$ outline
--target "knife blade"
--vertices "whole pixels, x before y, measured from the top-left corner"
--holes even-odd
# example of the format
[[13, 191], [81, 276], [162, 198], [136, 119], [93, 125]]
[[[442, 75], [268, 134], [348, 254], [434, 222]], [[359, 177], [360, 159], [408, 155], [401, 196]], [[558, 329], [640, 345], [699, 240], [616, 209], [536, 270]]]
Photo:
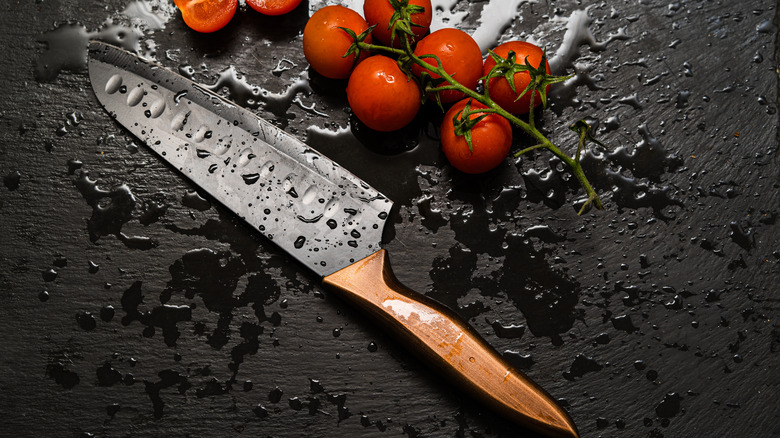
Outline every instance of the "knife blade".
[[100, 42], [91, 42], [89, 46], [89, 76], [94, 92], [101, 104], [112, 117], [192, 182], [319, 276], [325, 285], [369, 315], [434, 369], [458, 385], [466, 394], [479, 400], [507, 418], [530, 429], [551, 437], [579, 437], [577, 429], [570, 417], [547, 392], [509, 364], [465, 322], [448, 308], [400, 284], [392, 272], [386, 250], [381, 248], [381, 235], [393, 202], [353, 174], [277, 127], [204, 87], [157, 64], [117, 47]]

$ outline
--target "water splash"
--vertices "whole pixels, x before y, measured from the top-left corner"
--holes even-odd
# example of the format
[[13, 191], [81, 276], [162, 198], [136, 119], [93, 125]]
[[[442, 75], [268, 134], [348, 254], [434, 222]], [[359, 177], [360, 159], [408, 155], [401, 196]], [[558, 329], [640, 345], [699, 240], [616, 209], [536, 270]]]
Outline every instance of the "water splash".
[[[67, 23], [59, 25], [53, 30], [39, 36], [38, 41], [46, 46], [37, 60], [34, 73], [38, 82], [49, 82], [55, 80], [61, 71], [79, 72], [85, 70], [87, 65], [87, 48], [90, 40], [98, 40], [119, 46], [129, 51], [140, 53], [145, 50], [144, 56], [149, 57], [153, 55], [154, 41], [142, 41], [144, 34], [153, 31], [163, 29], [165, 25], [174, 15], [175, 7], [167, 2], [156, 0], [139, 0], [131, 3], [113, 19], [108, 18], [98, 30], [90, 31], [83, 25], [76, 23]], [[129, 20], [129, 25], [124, 23]]]
[[478, 22], [478, 26], [472, 34], [472, 36], [479, 46], [483, 54], [486, 54], [488, 49], [493, 48], [507, 29], [516, 19], [521, 18], [519, 12], [520, 6], [530, 2], [529, 0], [490, 0], [483, 8]]
[[280, 93], [271, 92], [261, 87], [250, 84], [243, 75], [236, 70], [234, 66], [230, 66], [219, 73], [215, 82], [205, 87], [210, 90], [221, 95], [246, 108], [255, 109], [261, 109], [274, 115], [283, 126], [292, 116], [288, 112], [293, 103], [297, 104], [300, 108], [313, 114], [322, 115], [315, 108], [315, 103], [307, 106], [303, 103], [299, 95], [303, 93], [311, 94], [312, 90], [305, 72], [296, 80]]

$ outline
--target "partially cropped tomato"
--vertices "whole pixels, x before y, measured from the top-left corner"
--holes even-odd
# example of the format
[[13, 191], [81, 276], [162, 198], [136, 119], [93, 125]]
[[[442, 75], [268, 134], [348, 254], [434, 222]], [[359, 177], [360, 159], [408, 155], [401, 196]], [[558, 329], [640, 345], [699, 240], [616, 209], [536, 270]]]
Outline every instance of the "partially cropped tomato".
[[[471, 130], [472, 149], [470, 149], [465, 137], [456, 135], [453, 119], [456, 115], [460, 120], [462, 112], [469, 101], [471, 110], [487, 108], [480, 103], [469, 99], [463, 99], [452, 106], [446, 114], [441, 126], [441, 139], [443, 152], [453, 167], [465, 173], [474, 174], [486, 172], [496, 167], [503, 162], [509, 152], [512, 141], [512, 130], [508, 120], [494, 113], [489, 114], [475, 125]], [[484, 114], [478, 112], [470, 115], [469, 119], [475, 119]]]
[[296, 8], [301, 2], [301, 0], [246, 0], [246, 2], [251, 8], [263, 14], [273, 16], [285, 14]]
[[416, 82], [408, 77], [399, 67], [396, 61], [383, 55], [375, 55], [361, 62], [355, 69], [350, 77], [346, 90], [349, 103], [355, 116], [371, 129], [386, 132], [400, 129], [412, 121], [416, 115], [421, 105], [421, 93]]
[[[311, 16], [305, 27], [303, 35], [303, 48], [305, 57], [313, 69], [324, 76], [333, 79], [343, 79], [348, 78], [355, 64], [355, 58], [354, 53], [347, 57], [343, 57], [353, 42], [349, 34], [340, 28], [349, 28], [358, 36], [369, 27], [365, 20], [355, 11], [339, 5], [332, 5], [321, 8]], [[371, 43], [371, 36], [366, 37], [365, 43]], [[361, 53], [361, 59], [365, 57], [367, 53]]]
[[[364, 5], [364, 15], [369, 25], [376, 25], [376, 27], [372, 32], [373, 37], [377, 40], [387, 45], [391, 45], [391, 25], [390, 21], [395, 11], [389, 0], [365, 0]], [[411, 14], [412, 23], [418, 25], [411, 27], [416, 39], [420, 39], [428, 32], [432, 19], [432, 6], [430, 0], [409, 0], [409, 5], [423, 7], [424, 11], [419, 13]], [[397, 36], [393, 43], [394, 47], [400, 47], [400, 42]]]
[[233, 17], [237, 8], [238, 0], [174, 0], [174, 2], [181, 12], [185, 24], [192, 29], [199, 32], [208, 33], [216, 31], [224, 27]]
[[[531, 79], [529, 72], [519, 72], [514, 74], [514, 81], [515, 91], [513, 92], [508, 81], [502, 77], [491, 78], [488, 82], [490, 97], [503, 108], [512, 114], [524, 114], [529, 112], [532, 93], [527, 91], [519, 100], [517, 98], [530, 83]], [[516, 54], [515, 63], [525, 65], [526, 59], [531, 66], [538, 68], [541, 63], [543, 55], [543, 50], [534, 44], [522, 41], [509, 41], [498, 46], [492, 51], [506, 60], [511, 50]], [[488, 55], [483, 68], [483, 76], [487, 76], [491, 69], [496, 65], [496, 61]], [[534, 96], [534, 107], [541, 105], [541, 98], [538, 90]], [[549, 63], [546, 63], [546, 73], [550, 73]], [[546, 88], [549, 92], [549, 84]]]
[[[429, 55], [436, 55], [440, 60], [445, 71], [461, 84], [471, 89], [475, 89], [482, 74], [482, 55], [479, 47], [472, 37], [463, 31], [452, 28], [445, 28], [434, 32], [419, 41], [414, 51], [416, 56]], [[456, 90], [447, 90], [439, 92], [442, 103], [451, 103], [463, 98], [465, 94]], [[424, 69], [416, 64], [411, 69], [416, 75], [420, 75]], [[427, 63], [436, 66], [437, 62], [432, 58], [423, 58]], [[430, 74], [434, 78], [439, 78], [438, 75]]]

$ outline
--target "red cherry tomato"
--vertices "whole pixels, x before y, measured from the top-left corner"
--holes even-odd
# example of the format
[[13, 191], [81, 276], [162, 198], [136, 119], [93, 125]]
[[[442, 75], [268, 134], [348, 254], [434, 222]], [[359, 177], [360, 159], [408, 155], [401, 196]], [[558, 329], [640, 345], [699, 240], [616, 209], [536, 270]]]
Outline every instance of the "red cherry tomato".
[[301, 0], [246, 0], [246, 3], [255, 10], [265, 15], [269, 15], [273, 16], [285, 14], [293, 10], [300, 4]]
[[[460, 30], [452, 28], [445, 28], [434, 32], [419, 41], [414, 51], [415, 55], [419, 56], [429, 54], [437, 55], [440, 60], [445, 71], [463, 85], [471, 89], [475, 89], [482, 74], [482, 54], [476, 42], [466, 33]], [[454, 90], [446, 90], [439, 93], [442, 102], [448, 104], [464, 97], [462, 92]], [[424, 69], [416, 64], [411, 69], [418, 77]], [[436, 60], [432, 58], [423, 58], [427, 63], [436, 66]], [[440, 76], [431, 74], [434, 79]]]
[[399, 129], [406, 125], [414, 119], [421, 105], [421, 93], [416, 82], [410, 79], [398, 66], [396, 61], [383, 55], [375, 55], [361, 62], [355, 69], [350, 77], [346, 90], [348, 100], [353, 112], [358, 119], [370, 128], [379, 131], [387, 132]]
[[[324, 76], [333, 79], [344, 79], [348, 77], [354, 66], [355, 60], [354, 54], [347, 57], [343, 57], [353, 42], [352, 38], [340, 27], [352, 29], [358, 36], [369, 27], [366, 22], [357, 12], [339, 5], [332, 5], [321, 8], [311, 16], [305, 27], [303, 35], [303, 48], [305, 57], [313, 69]], [[371, 35], [364, 42], [371, 43]], [[368, 55], [364, 52], [360, 58], [362, 59]]]
[[174, 0], [174, 2], [181, 12], [185, 24], [192, 29], [199, 32], [208, 33], [216, 31], [224, 27], [233, 17], [237, 8], [237, 0]]
[[[519, 72], [514, 74], [514, 83], [516, 92], [513, 92], [507, 80], [502, 77], [491, 78], [488, 82], [490, 97], [504, 109], [513, 114], [524, 114], [529, 112], [532, 93], [528, 92], [517, 101], [517, 96], [521, 94], [531, 81], [530, 74], [526, 72]], [[516, 64], [526, 65], [526, 58], [533, 67], [538, 68], [543, 56], [543, 50], [534, 44], [522, 41], [510, 41], [500, 45], [492, 51], [506, 60], [510, 51], [516, 52]], [[489, 55], [483, 66], [483, 77], [487, 75], [497, 62]], [[534, 107], [540, 106], [541, 102], [540, 94], [536, 92], [534, 96]], [[550, 73], [549, 63], [546, 63], [546, 72]], [[547, 91], [551, 88], [547, 85]]]
[[[390, 46], [391, 40], [390, 20], [394, 12], [393, 8], [388, 0], [365, 0], [364, 7], [364, 15], [369, 25], [377, 25], [372, 34], [375, 39]], [[410, 0], [408, 5], [414, 5], [424, 7], [424, 12], [413, 14], [411, 16], [412, 22], [422, 27], [413, 26], [412, 29], [415, 35], [415, 39], [420, 39], [428, 32], [432, 19], [432, 6], [430, 0]], [[400, 42], [397, 37], [393, 42], [393, 46], [400, 47]]]
[[[460, 118], [467, 102], [471, 101], [471, 110], [487, 108], [480, 103], [469, 99], [463, 99], [452, 106], [446, 114], [441, 126], [441, 139], [443, 152], [453, 167], [465, 173], [473, 174], [482, 173], [494, 168], [503, 162], [509, 152], [512, 141], [512, 130], [508, 121], [499, 115], [493, 113], [489, 114], [472, 128], [471, 132], [473, 152], [469, 147], [465, 137], [456, 135], [453, 120], [456, 115]], [[469, 118], [474, 119], [485, 113], [473, 113]]]

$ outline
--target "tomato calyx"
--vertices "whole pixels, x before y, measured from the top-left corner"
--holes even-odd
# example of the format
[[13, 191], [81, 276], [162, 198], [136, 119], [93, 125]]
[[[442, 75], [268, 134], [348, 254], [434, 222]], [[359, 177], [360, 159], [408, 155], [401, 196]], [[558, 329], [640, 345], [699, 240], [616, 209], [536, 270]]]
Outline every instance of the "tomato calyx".
[[[495, 111], [484, 108], [477, 108], [473, 110], [471, 106], [473, 100], [469, 99], [464, 108], [453, 116], [452, 120], [454, 128], [454, 132], [456, 136], [463, 136], [469, 148], [469, 150], [473, 155], [473, 150], [472, 129], [477, 125], [491, 113], [495, 113]], [[473, 114], [480, 114], [479, 116], [472, 118]]]
[[349, 47], [347, 51], [342, 57], [346, 58], [353, 54], [354, 54], [354, 60], [355, 66], [359, 62], [361, 53], [360, 43], [365, 43], [365, 41], [370, 35], [376, 25], [372, 25], [358, 35], [355, 31], [349, 28], [345, 27], [337, 27], [347, 33], [353, 40], [353, 42]]
[[527, 92], [532, 92], [531, 99], [531, 112], [534, 107], [534, 97], [539, 94], [543, 107], [547, 107], [547, 90], [549, 85], [565, 81], [573, 77], [575, 75], [561, 76], [555, 76], [547, 73], [546, 69], [547, 61], [547, 56], [546, 51], [543, 52], [541, 60], [537, 67], [533, 66], [526, 57], [523, 64], [517, 62], [517, 54], [513, 51], [509, 51], [507, 58], [503, 58], [491, 50], [489, 50], [489, 55], [496, 63], [489, 73], [485, 78], [486, 90], [489, 79], [497, 77], [503, 77], [509, 85], [512, 91], [517, 94], [514, 78], [516, 73], [525, 72], [529, 74], [531, 79], [528, 84], [516, 98], [515, 101], [519, 101]]
[[413, 22], [411, 16], [414, 14], [423, 13], [426, 9], [422, 6], [409, 4], [409, 0], [388, 0], [394, 10], [389, 22], [388, 30], [391, 30], [391, 46], [397, 37], [403, 37], [406, 43], [411, 45], [411, 41], [415, 38], [414, 27], [423, 28], [423, 26]]

